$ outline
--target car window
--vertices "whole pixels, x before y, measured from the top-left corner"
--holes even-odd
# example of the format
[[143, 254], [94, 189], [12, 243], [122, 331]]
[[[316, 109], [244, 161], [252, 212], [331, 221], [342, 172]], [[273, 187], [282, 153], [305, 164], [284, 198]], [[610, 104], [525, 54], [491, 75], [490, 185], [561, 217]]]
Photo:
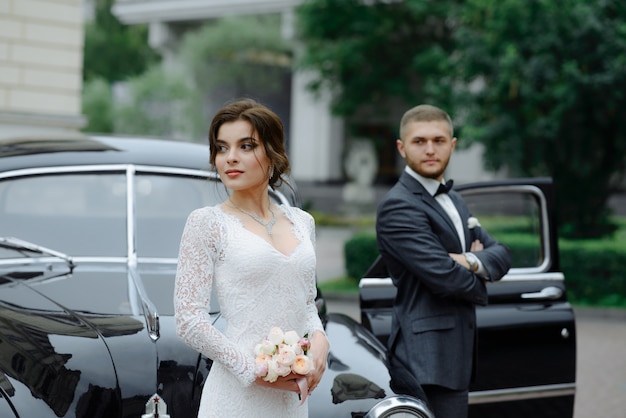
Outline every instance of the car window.
[[126, 183], [124, 174], [49, 174], [36, 176], [13, 178], [0, 182], [0, 231], [3, 236], [12, 236], [74, 256], [98, 255], [103, 256], [124, 256], [126, 251]]
[[522, 272], [545, 271], [550, 257], [546, 243], [547, 239], [547, 226], [543, 219], [545, 212], [545, 204], [542, 194], [532, 186], [509, 187], [486, 189], [474, 189], [461, 191], [471, 213], [492, 236], [509, 247], [512, 257], [512, 266], [511, 273]]
[[226, 190], [221, 182], [185, 176], [150, 174], [139, 174], [135, 178], [136, 202], [136, 211], [137, 253], [139, 257], [160, 257], [177, 258], [180, 240], [187, 217], [194, 209], [217, 204], [227, 199]]

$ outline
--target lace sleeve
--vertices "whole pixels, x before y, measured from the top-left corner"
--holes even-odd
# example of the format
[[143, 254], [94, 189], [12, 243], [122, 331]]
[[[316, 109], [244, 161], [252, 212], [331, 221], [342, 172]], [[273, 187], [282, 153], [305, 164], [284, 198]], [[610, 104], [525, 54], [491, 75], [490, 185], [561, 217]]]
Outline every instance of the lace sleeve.
[[246, 386], [254, 382], [254, 358], [249, 354], [244, 353], [222, 333], [213, 326], [209, 314], [211, 292], [215, 262], [221, 257], [220, 238], [226, 235], [222, 231], [223, 226], [213, 217], [204, 216], [201, 208], [193, 212], [189, 216], [182, 235], [179, 253], [174, 299], [175, 317], [178, 336], [188, 345], [214, 361], [222, 363]]
[[[316, 278], [315, 274], [311, 277], [303, 277], [307, 282], [307, 328], [309, 331], [309, 336], [312, 336], [313, 332], [317, 330], [325, 334], [323, 326], [321, 322], [315, 301], [317, 294]], [[307, 227], [313, 248], [316, 246], [315, 227], [315, 223], [314, 218], [307, 213], [306, 215]]]

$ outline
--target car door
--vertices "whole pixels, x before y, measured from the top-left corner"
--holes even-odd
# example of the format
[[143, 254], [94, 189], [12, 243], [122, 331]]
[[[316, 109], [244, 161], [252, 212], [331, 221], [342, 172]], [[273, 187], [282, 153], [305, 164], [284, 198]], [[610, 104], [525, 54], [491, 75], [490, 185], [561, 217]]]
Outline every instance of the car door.
[[[488, 284], [489, 302], [487, 306], [477, 308], [478, 333], [476, 375], [470, 389], [470, 417], [507, 417], [564, 418], [573, 417], [576, 369], [576, 334], [574, 313], [567, 299], [565, 276], [560, 270], [552, 182], [550, 178], [532, 178], [460, 185], [455, 188], [464, 198], [472, 214], [487, 231], [511, 250], [513, 266], [502, 280]], [[386, 275], [386, 270], [380, 258], [365, 275], [360, 284], [360, 298], [362, 322], [384, 341], [388, 334], [391, 315], [391, 303], [395, 290]]]

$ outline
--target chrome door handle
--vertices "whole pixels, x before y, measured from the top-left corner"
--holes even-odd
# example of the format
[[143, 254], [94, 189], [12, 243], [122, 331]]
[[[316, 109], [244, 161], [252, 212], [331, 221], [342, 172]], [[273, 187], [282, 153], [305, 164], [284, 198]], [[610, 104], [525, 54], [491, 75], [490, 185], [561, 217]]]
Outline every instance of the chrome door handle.
[[563, 294], [563, 290], [557, 287], [550, 286], [543, 289], [539, 292], [529, 293], [525, 293], [521, 294], [521, 299], [544, 300], [555, 300], [560, 298]]

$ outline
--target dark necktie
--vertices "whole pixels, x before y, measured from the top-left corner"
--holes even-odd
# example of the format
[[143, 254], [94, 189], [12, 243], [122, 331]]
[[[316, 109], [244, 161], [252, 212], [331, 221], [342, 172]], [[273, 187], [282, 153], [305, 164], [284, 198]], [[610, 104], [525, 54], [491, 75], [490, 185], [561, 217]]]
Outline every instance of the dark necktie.
[[449, 180], [444, 184], [440, 184], [434, 196], [436, 196], [439, 194], [443, 193], [447, 194], [452, 188], [453, 184], [453, 180]]

